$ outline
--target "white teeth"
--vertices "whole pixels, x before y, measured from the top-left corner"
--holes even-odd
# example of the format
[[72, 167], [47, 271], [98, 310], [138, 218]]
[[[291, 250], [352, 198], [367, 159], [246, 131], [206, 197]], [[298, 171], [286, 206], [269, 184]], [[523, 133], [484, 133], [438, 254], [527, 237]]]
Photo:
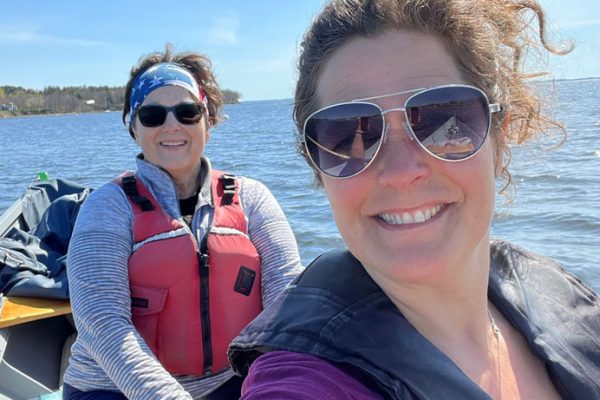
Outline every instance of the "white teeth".
[[161, 145], [166, 146], [178, 146], [183, 145], [187, 142], [185, 141], [174, 141], [170, 142], [160, 142]]
[[430, 208], [425, 209], [412, 212], [404, 212], [401, 214], [395, 214], [387, 213], [379, 214], [378, 217], [384, 221], [389, 224], [396, 225], [406, 224], [421, 223], [426, 222], [438, 213], [442, 207], [441, 205], [437, 205]]
[[424, 219], [423, 221], [429, 220], [432, 216], [431, 210], [430, 209], [426, 209], [424, 213]]
[[418, 211], [414, 214], [414, 218], [413, 219], [415, 223], [418, 223], [425, 222], [425, 216], [422, 211]]

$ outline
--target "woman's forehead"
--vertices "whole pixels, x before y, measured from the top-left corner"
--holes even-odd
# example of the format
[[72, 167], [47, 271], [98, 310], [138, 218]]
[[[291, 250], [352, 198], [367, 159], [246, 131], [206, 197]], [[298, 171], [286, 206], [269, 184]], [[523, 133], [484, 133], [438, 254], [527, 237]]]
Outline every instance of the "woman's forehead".
[[373, 38], [358, 37], [352, 39], [333, 52], [322, 68], [317, 84], [317, 94], [321, 103], [328, 104], [406, 90], [443, 84], [464, 82], [459, 68], [452, 55], [448, 50], [443, 41], [432, 35], [400, 30], [386, 32]]
[[170, 102], [175, 101], [179, 102], [184, 101], [195, 102], [196, 100], [194, 96], [186, 89], [180, 86], [172, 85], [163, 86], [151, 92], [145, 99], [143, 104], [150, 104], [160, 102]]

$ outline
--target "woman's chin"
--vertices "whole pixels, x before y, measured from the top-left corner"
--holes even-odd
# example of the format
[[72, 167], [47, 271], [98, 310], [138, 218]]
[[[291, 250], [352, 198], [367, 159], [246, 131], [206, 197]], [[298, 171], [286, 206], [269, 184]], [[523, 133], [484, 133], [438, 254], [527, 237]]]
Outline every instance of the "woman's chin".
[[431, 283], [441, 279], [445, 279], [450, 268], [447, 257], [438, 249], [417, 249], [419, 248], [389, 251], [379, 248], [379, 250], [364, 254], [364, 258], [357, 254], [357, 256], [372, 277], [379, 276], [398, 284], [408, 284]]

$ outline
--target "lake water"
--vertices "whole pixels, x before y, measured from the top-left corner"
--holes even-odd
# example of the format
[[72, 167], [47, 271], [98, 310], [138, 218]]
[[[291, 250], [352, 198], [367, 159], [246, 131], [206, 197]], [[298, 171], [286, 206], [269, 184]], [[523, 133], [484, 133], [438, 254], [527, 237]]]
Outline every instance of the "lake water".
[[[553, 107], [555, 117], [565, 123], [569, 132], [568, 141], [557, 150], [548, 151], [549, 144], [513, 148], [512, 171], [517, 190], [514, 200], [509, 206], [499, 197], [492, 234], [557, 259], [599, 293], [600, 285], [600, 80], [558, 81], [554, 88], [546, 84], [540, 89], [554, 94]], [[259, 179], [271, 189], [287, 215], [297, 238], [304, 265], [325, 250], [343, 245], [332, 218], [324, 192], [311, 187], [312, 176], [307, 164], [295, 153], [294, 128], [291, 119], [291, 99], [274, 101], [248, 102], [225, 106], [225, 112], [230, 118], [214, 130], [206, 152], [216, 168]], [[51, 177], [61, 177], [95, 187], [113, 178], [125, 169], [132, 168], [138, 149], [121, 122], [119, 112], [106, 113], [18, 118], [0, 120], [0, 212], [4, 211], [23, 191], [39, 171], [47, 171]]]

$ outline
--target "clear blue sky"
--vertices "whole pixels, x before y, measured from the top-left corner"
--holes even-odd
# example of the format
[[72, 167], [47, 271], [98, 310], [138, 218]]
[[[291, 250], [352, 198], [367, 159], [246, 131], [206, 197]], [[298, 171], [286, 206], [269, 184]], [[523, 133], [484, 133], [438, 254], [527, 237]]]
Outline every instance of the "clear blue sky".
[[[52, 86], [102, 85], [117, 86], [125, 84], [131, 67], [141, 55], [163, 48], [165, 42], [172, 42], [176, 51], [191, 50], [202, 51], [212, 59], [221, 87], [240, 91], [246, 101], [292, 97], [297, 49], [304, 29], [323, 4], [323, 0], [296, 0], [150, 1], [4, 0], [1, 9], [0, 38], [0, 85], [13, 85], [36, 89]], [[555, 39], [567, 38], [574, 40], [577, 46], [572, 54], [557, 61], [550, 61], [549, 68], [556, 78], [600, 77], [600, 0], [541, 0], [547, 9]]]

